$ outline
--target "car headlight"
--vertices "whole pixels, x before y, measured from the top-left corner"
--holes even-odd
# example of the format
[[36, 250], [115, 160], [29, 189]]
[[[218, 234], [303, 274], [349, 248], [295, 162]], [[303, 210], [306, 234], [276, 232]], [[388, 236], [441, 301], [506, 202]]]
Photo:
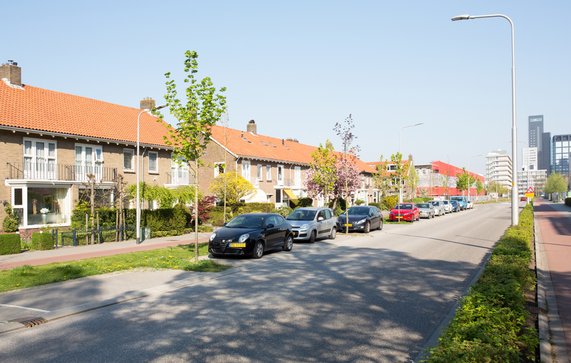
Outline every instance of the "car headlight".
[[250, 237], [249, 234], [244, 234], [240, 236], [238, 240], [238, 242], [244, 242]]
[[213, 233], [210, 237], [210, 239], [208, 240], [213, 241], [216, 236], [216, 233]]
[[354, 224], [361, 224], [365, 223], [366, 219], [362, 219], [358, 221]]

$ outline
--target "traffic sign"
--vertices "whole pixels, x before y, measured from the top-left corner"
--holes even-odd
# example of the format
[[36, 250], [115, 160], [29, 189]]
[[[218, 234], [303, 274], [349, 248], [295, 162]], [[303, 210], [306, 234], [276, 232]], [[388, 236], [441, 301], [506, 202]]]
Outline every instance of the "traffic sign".
[[525, 197], [529, 198], [533, 198], [534, 196], [534, 188], [533, 186], [529, 186], [526, 191], [525, 196]]
[[534, 188], [533, 186], [529, 186], [526, 191], [526, 195], [528, 193], [534, 193]]

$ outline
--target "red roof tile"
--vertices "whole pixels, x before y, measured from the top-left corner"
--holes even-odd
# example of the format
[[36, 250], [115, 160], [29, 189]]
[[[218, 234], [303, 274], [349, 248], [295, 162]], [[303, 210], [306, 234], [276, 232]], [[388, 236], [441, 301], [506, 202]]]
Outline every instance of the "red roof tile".
[[[20, 88], [10, 86], [0, 80], [0, 126], [18, 128], [63, 134], [83, 137], [136, 143], [137, 116], [140, 110], [136, 108], [122, 106], [106, 102], [44, 89], [26, 85]], [[168, 134], [168, 124], [155, 121], [158, 119], [144, 112], [141, 116], [140, 142], [149, 145], [166, 146], [162, 136]]]

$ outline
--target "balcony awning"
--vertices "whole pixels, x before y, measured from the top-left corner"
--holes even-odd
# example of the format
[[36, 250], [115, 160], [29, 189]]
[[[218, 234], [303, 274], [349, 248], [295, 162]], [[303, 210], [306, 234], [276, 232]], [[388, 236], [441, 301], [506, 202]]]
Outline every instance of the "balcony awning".
[[293, 192], [291, 189], [283, 189], [284, 193], [287, 195], [288, 199], [293, 200], [297, 200], [298, 198]]

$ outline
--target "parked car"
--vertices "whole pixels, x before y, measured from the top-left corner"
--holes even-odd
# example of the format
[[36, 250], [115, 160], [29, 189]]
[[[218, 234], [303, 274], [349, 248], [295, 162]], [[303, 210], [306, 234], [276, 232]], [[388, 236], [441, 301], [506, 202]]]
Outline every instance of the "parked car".
[[467, 209], [472, 209], [473, 207], [473, 202], [471, 200], [467, 200]]
[[459, 212], [461, 209], [460, 204], [455, 200], [451, 200], [450, 202], [452, 210], [452, 212]]
[[248, 255], [254, 258], [261, 258], [265, 251], [277, 249], [281, 249], [285, 251], [291, 251], [293, 247], [293, 235], [292, 228], [289, 222], [279, 214], [271, 213], [250, 213], [237, 216], [224, 225], [210, 236], [208, 248], [209, 253], [214, 257], [225, 255]]
[[335, 239], [337, 228], [337, 219], [331, 209], [327, 208], [318, 208], [304, 207], [302, 208], [298, 208], [288, 215], [286, 219], [292, 225], [292, 229], [294, 233], [294, 240], [299, 241], [308, 241], [312, 243], [315, 242], [316, 238], [325, 237]]
[[[353, 206], [348, 209], [347, 214], [344, 213], [338, 217], [337, 224], [340, 231], [344, 231], [347, 226], [349, 231], [360, 231], [367, 233], [375, 229], [381, 230], [383, 227], [383, 219], [381, 211], [376, 206]], [[347, 216], [348, 214], [348, 224], [347, 221]]]
[[450, 201], [446, 200], [441, 201], [443, 202], [445, 209], [446, 213], [451, 213], [452, 211], [452, 207], [450, 203]]
[[451, 196], [450, 199], [452, 201], [457, 201], [460, 206], [460, 209], [463, 210], [467, 209], [467, 198], [464, 196]]
[[398, 205], [392, 209], [389, 215], [389, 221], [398, 221], [403, 220], [412, 222], [420, 219], [420, 212], [418, 208], [415, 204], [411, 203], [403, 203]]
[[422, 218], [426, 218], [430, 219], [435, 217], [436, 213], [436, 209], [434, 205], [428, 202], [426, 203], [417, 203], [416, 206], [418, 207], [419, 211], [419, 216]]
[[441, 201], [434, 200], [429, 202], [434, 208], [435, 210], [435, 215], [439, 216], [447, 214], [446, 213], [445, 206], [443, 202]]

